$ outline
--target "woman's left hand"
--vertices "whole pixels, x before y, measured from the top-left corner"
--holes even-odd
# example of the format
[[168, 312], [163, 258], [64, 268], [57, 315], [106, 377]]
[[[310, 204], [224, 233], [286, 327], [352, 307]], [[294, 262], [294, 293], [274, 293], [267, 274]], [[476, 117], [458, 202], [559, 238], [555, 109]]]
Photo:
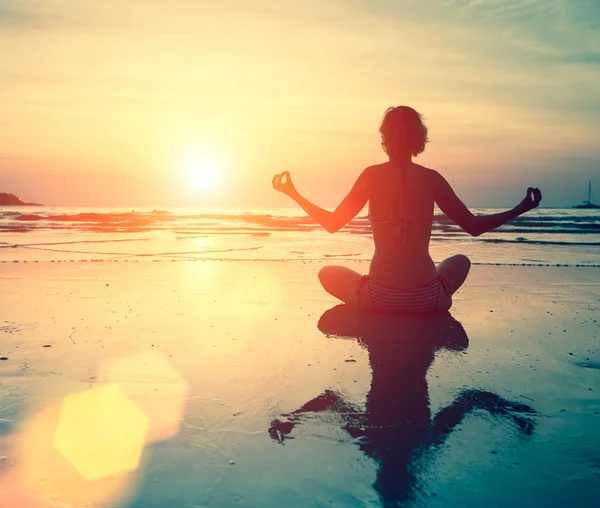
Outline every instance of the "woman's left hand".
[[285, 172], [275, 175], [272, 180], [272, 184], [274, 189], [287, 195], [293, 198], [298, 193], [291, 179], [289, 172], [285, 170]]
[[527, 212], [539, 206], [542, 199], [541, 191], [537, 188], [528, 187], [526, 197], [517, 205], [519, 209], [519, 213], [522, 214]]

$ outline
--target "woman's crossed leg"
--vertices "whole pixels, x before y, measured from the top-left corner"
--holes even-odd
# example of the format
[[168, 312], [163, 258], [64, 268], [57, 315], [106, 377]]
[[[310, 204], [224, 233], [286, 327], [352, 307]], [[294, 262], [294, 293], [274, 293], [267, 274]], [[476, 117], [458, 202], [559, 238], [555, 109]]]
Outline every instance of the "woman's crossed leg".
[[[361, 284], [362, 275], [355, 271], [343, 266], [325, 266], [319, 272], [319, 279], [324, 288], [328, 293], [354, 308], [367, 311], [374, 310], [368, 284]], [[436, 267], [437, 274], [443, 281], [435, 311], [448, 311], [452, 304], [452, 295], [462, 286], [470, 270], [470, 261], [465, 255], [455, 255], [445, 260]]]

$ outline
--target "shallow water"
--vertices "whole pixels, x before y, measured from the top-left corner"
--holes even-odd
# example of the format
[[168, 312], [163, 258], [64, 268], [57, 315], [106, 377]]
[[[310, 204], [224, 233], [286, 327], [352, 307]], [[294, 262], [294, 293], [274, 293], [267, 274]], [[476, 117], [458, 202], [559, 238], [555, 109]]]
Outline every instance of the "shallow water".
[[[119, 383], [160, 425], [162, 436], [146, 444], [139, 467], [124, 477], [122, 494], [97, 506], [157, 507], [174, 506], [503, 506], [594, 506], [600, 479], [600, 407], [598, 393], [600, 286], [595, 268], [474, 267], [465, 288], [457, 294], [453, 314], [433, 318], [363, 315], [339, 306], [319, 289], [315, 276], [321, 264], [184, 261], [175, 263], [19, 264], [3, 268], [0, 303], [8, 319], [3, 323], [0, 361], [0, 433], [8, 443], [0, 467], [5, 474], [17, 470], [28, 457], [41, 458], [12, 445], [33, 421], [38, 449], [47, 446], [57, 421], [56, 414], [40, 421], [39, 412], [60, 405], [66, 396], [101, 387], [114, 362], [121, 362]], [[136, 367], [140, 354], [161, 358], [142, 376]], [[51, 477], [58, 492], [62, 478]], [[178, 397], [184, 405], [170, 405]]]
[[[336, 259], [369, 261], [373, 253], [370, 222], [362, 214], [336, 235], [331, 235], [297, 209], [200, 209], [132, 210], [98, 208], [0, 207], [0, 262], [73, 261], [133, 261], [149, 258], [160, 260], [179, 259], [264, 260], [319, 260]], [[467, 235], [438, 211], [433, 222], [431, 252], [434, 261], [439, 262], [451, 255], [462, 253], [470, 257], [474, 264], [600, 266], [600, 214], [597, 210], [543, 209], [534, 210], [481, 237], [473, 238]], [[502, 210], [480, 208], [473, 211], [477, 214], [495, 213]]]

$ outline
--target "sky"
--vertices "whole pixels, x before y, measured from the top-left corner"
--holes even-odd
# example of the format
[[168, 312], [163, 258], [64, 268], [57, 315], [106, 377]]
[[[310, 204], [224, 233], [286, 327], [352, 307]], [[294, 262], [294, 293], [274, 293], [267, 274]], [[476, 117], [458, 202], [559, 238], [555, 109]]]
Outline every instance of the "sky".
[[[289, 199], [271, 189], [271, 177], [288, 169], [301, 193], [322, 206], [335, 207], [365, 167], [385, 160], [377, 130], [386, 107], [405, 104], [423, 113], [430, 132], [430, 145], [415, 161], [442, 173], [468, 206], [512, 206], [521, 200], [528, 185], [542, 188], [545, 206], [570, 206], [586, 199], [588, 178], [600, 196], [600, 1], [591, 0], [305, 0], [296, 3], [277, 0], [137, 0], [131, 3], [120, 0], [0, 0], [0, 192], [13, 192], [26, 201], [69, 206], [290, 206]], [[216, 184], [192, 185], [195, 171], [214, 172]]]

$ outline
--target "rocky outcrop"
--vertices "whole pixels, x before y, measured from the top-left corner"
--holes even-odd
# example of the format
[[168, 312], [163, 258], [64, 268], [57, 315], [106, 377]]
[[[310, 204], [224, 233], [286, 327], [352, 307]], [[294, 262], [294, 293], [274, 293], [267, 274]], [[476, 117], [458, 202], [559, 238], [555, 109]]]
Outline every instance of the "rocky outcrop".
[[22, 201], [16, 196], [14, 194], [6, 193], [0, 193], [0, 206], [44, 206], [37, 203], [26, 203]]

